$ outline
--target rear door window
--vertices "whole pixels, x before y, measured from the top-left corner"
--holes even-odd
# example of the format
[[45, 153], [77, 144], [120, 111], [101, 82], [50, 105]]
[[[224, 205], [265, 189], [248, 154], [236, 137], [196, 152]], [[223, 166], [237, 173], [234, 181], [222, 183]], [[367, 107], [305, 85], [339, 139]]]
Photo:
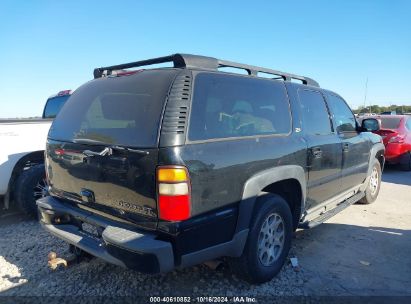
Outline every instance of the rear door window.
[[303, 121], [303, 127], [305, 134], [312, 135], [326, 135], [332, 133], [331, 124], [328, 109], [327, 109], [323, 95], [320, 92], [312, 90], [307, 90], [299, 90], [298, 93], [300, 102]]
[[192, 103], [188, 138], [193, 141], [198, 140], [252, 136], [282, 134], [288, 134], [291, 130], [291, 119], [290, 108], [284, 84], [278, 81], [231, 75], [226, 75], [211, 73], [199, 73], [195, 81], [195, 90]]
[[110, 144], [121, 145], [133, 147], [157, 147], [159, 125], [165, 100], [171, 83], [176, 73], [174, 70], [163, 70], [161, 71], [146, 71], [127, 76], [102, 78], [88, 83], [77, 89], [55, 120], [50, 130], [49, 138], [56, 140], [69, 141], [75, 141], [79, 139], [83, 139]]

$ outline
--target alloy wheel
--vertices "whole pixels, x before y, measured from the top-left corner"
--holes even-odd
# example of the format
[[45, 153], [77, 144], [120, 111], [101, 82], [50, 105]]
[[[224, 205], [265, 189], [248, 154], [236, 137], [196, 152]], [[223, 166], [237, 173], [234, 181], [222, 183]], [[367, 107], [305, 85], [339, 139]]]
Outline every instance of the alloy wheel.
[[369, 185], [371, 193], [371, 195], [373, 195], [377, 192], [378, 188], [379, 180], [379, 174], [377, 168], [374, 167], [371, 174]]
[[47, 196], [48, 191], [47, 188], [47, 182], [45, 178], [41, 178], [43, 179], [39, 180], [35, 187], [33, 189], [33, 196], [35, 200], [39, 199], [43, 197]]
[[281, 254], [283, 250], [285, 237], [285, 229], [284, 222], [281, 216], [276, 213], [272, 213], [265, 219], [261, 227], [258, 240], [258, 258], [262, 265], [267, 266], [271, 266], [278, 259]]

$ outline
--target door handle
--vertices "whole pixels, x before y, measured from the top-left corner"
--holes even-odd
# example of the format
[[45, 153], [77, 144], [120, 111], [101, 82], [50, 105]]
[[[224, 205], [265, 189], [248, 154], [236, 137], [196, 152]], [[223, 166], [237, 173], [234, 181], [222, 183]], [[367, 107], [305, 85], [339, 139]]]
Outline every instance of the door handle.
[[348, 152], [349, 150], [349, 143], [344, 143], [343, 146], [343, 152]]

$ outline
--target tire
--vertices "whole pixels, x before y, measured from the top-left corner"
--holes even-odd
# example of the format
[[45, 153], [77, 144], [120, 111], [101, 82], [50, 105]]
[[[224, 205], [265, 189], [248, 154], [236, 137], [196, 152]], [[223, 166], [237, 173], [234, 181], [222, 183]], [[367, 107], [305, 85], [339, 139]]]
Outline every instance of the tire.
[[[247, 241], [243, 252], [241, 256], [237, 258], [230, 258], [228, 262], [232, 271], [240, 278], [253, 284], [263, 283], [269, 281], [278, 274], [285, 262], [290, 249], [293, 231], [293, 221], [290, 209], [286, 201], [280, 196], [271, 194], [267, 194], [258, 198], [255, 212], [253, 216]], [[274, 239], [272, 233], [270, 235], [270, 223], [273, 224], [278, 223], [276, 233], [279, 240], [277, 244], [269, 241]], [[269, 256], [266, 252], [270, 252], [273, 256]]]
[[400, 163], [400, 167], [402, 171], [411, 171], [411, 152], [407, 152], [401, 159]]
[[370, 178], [365, 192], [365, 196], [360, 200], [359, 199], [359, 203], [364, 204], [369, 204], [373, 203], [377, 199], [379, 192], [381, 184], [381, 173], [382, 175], [381, 167], [380, 163], [377, 161], [375, 161], [372, 169]]
[[31, 167], [22, 172], [18, 178], [16, 182], [16, 186], [14, 192], [14, 197], [18, 208], [23, 212], [34, 217], [37, 216], [37, 211], [36, 200], [47, 195], [45, 169], [44, 164], [40, 164]]

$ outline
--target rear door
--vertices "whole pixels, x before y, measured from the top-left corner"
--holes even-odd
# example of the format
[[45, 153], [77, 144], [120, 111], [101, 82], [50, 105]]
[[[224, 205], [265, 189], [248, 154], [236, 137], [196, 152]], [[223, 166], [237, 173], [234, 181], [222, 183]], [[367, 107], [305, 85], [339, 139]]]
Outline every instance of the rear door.
[[355, 117], [345, 101], [340, 97], [334, 94], [328, 93], [328, 102], [333, 113], [333, 118], [336, 130], [342, 142], [343, 161], [342, 164], [342, 191], [349, 190], [361, 184], [366, 178], [368, 168], [370, 153], [370, 144], [367, 138], [357, 131]]
[[303, 132], [308, 148], [307, 160], [309, 176], [308, 184], [307, 205], [307, 209], [312, 208], [329, 199], [337, 194], [341, 191], [341, 167], [342, 155], [341, 140], [334, 131], [331, 123], [330, 114], [325, 101], [323, 94], [319, 91], [312, 89], [300, 89], [298, 92], [301, 108]]
[[89, 208], [119, 217], [125, 218], [146, 227], [155, 228], [157, 220], [156, 190], [155, 175], [158, 158], [158, 141], [159, 127], [167, 94], [176, 72], [172, 70], [144, 71], [133, 75], [104, 78], [92, 81], [77, 89], [67, 102], [55, 120], [50, 130], [47, 151], [47, 170], [53, 194], [75, 202], [81, 207]]

